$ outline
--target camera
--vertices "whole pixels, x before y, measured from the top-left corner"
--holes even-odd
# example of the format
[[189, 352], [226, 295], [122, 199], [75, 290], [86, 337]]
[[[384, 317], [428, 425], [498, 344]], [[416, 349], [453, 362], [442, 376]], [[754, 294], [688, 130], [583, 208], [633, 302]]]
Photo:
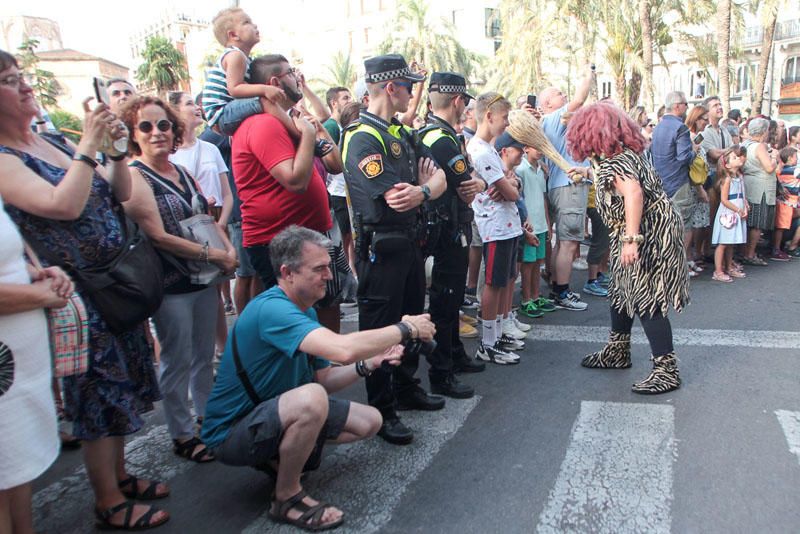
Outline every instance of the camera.
[[418, 339], [411, 339], [403, 344], [404, 349], [403, 358], [425, 356], [426, 358], [430, 356], [436, 348], [437, 344], [434, 340], [429, 341], [425, 341]]

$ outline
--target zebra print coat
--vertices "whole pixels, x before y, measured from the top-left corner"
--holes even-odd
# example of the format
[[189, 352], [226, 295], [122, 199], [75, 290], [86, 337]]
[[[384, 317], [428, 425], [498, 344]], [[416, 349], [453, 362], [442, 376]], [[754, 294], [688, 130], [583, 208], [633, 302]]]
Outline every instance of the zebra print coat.
[[[594, 162], [596, 181], [596, 206], [603, 220], [610, 230], [610, 268], [612, 276], [609, 292], [609, 299], [613, 308], [630, 316], [640, 315], [649, 316], [659, 310], [665, 317], [670, 307], [680, 312], [689, 301], [688, 284], [688, 274], [683, 239], [684, 230], [682, 220], [664, 191], [661, 182], [652, 165], [645, 157], [630, 150], [626, 150], [616, 156]], [[643, 190], [643, 212], [639, 229], [645, 240], [639, 247], [639, 260], [634, 264], [624, 268], [620, 263], [621, 245], [620, 238], [625, 232], [625, 218], [623, 197], [617, 193], [614, 185], [616, 177], [638, 180]]]

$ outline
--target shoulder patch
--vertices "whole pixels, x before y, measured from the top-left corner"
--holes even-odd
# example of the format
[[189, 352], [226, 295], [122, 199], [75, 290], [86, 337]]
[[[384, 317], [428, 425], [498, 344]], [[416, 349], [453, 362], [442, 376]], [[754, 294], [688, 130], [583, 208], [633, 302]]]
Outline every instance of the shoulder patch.
[[448, 163], [448, 165], [455, 174], [459, 175], [464, 173], [467, 169], [467, 165], [465, 159], [463, 155], [458, 155], [451, 159]]
[[380, 154], [374, 154], [364, 158], [359, 162], [358, 167], [367, 178], [372, 179], [380, 175], [384, 171], [382, 157]]

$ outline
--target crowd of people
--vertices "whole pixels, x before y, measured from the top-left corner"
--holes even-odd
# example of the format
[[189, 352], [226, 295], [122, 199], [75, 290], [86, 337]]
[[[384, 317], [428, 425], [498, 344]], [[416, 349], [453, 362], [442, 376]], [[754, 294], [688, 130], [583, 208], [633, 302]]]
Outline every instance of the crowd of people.
[[[640, 105], [626, 113], [608, 100], [587, 104], [595, 73], [588, 66], [572, 97], [553, 87], [512, 100], [492, 90], [473, 97], [458, 72], [428, 72], [395, 53], [369, 58], [357, 88], [333, 87], [321, 99], [283, 55], [249, 56], [260, 37], [257, 27], [242, 9], [231, 7], [214, 18], [214, 34], [224, 49], [199, 96], [173, 91], [164, 99], [140, 94], [127, 79], [109, 80], [107, 102], [86, 103], [82, 137], [77, 145], [49, 129], [16, 58], [0, 50], [0, 249], [0, 422], [7, 431], [0, 438], [0, 532], [31, 532], [31, 481], [46, 470], [59, 453], [58, 418], [72, 423], [71, 433], [62, 432], [63, 445], [81, 443], [99, 528], [141, 530], [164, 524], [170, 514], [146, 502], [169, 496], [168, 485], [127, 471], [123, 440], [144, 426], [143, 414], [161, 399], [174, 453], [190, 462], [253, 466], [276, 480], [270, 517], [309, 530], [336, 527], [345, 519], [342, 510], [312, 498], [302, 489], [301, 473], [318, 468], [325, 441], [349, 442], [377, 435], [393, 445], [411, 444], [415, 434], [399, 417], [403, 410], [439, 410], [450, 399], [472, 398], [475, 389], [458, 375], [521, 362], [530, 322], [558, 310], [583, 311], [607, 298], [610, 308], [609, 343], [580, 362], [586, 368], [630, 368], [633, 319], [639, 317], [652, 349], [652, 371], [631, 390], [652, 395], [681, 387], [668, 313], [689, 302], [689, 281], [707, 269], [717, 283], [746, 278], [745, 268], [800, 256], [798, 155], [800, 128], [757, 115], [744, 121], [737, 109], [725, 115], [720, 99], [712, 96], [691, 108], [683, 92], [671, 92], [654, 118]], [[130, 218], [160, 255], [163, 299], [149, 320], [123, 330], [115, 328], [79, 274], [86, 269], [107, 269], [124, 250]], [[50, 373], [46, 310], [60, 309], [76, 293], [85, 305], [88, 327], [87, 371], [55, 380]], [[345, 401], [330, 395], [364, 377], [368, 404]], [[519, 134], [518, 124], [534, 124], [563, 162], [545, 156], [543, 147]], [[340, 334], [341, 304], [357, 304], [359, 331]], [[427, 358], [431, 394], [416, 378], [420, 357]], [[205, 237], [197, 238], [189, 221], [208, 221]], [[574, 269], [587, 270], [583, 286], [573, 292]], [[465, 348], [464, 338], [478, 337], [474, 356]], [[225, 314], [239, 315], [229, 333]], [[127, 151], [110, 149], [127, 137]], [[463, 311], [480, 307], [478, 320]], [[425, 259], [433, 261], [427, 281]]]

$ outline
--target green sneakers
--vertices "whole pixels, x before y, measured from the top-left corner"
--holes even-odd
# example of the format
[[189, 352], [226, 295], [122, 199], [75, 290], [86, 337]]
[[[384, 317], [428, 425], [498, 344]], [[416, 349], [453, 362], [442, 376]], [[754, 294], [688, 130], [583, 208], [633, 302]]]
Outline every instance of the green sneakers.
[[543, 312], [537, 308], [535, 301], [531, 300], [521, 304], [519, 312], [528, 317], [533, 318], [540, 318], [543, 316]]
[[544, 297], [540, 297], [532, 302], [534, 302], [538, 310], [547, 313], [553, 312], [558, 308], [554, 305], [552, 301]]

